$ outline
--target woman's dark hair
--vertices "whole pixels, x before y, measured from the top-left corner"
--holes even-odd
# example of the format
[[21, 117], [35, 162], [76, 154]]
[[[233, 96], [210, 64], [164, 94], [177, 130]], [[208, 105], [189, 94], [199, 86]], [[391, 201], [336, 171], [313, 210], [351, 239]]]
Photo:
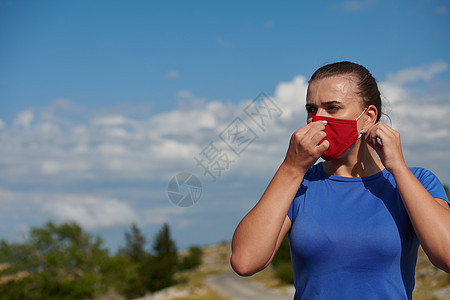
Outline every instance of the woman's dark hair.
[[378, 122], [382, 114], [382, 104], [380, 94], [376, 80], [369, 71], [364, 66], [348, 61], [343, 61], [341, 62], [332, 63], [321, 67], [314, 72], [309, 81], [310, 82], [320, 79], [340, 75], [354, 75], [358, 80], [357, 84], [359, 93], [367, 107], [373, 105], [378, 109], [377, 122]]

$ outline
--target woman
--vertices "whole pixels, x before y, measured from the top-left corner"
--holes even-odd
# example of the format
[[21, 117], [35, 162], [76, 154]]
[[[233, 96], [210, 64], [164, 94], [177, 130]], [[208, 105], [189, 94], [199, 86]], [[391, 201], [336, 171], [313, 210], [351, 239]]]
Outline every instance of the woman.
[[[292, 135], [286, 156], [260, 200], [238, 225], [233, 237], [231, 263], [234, 270], [242, 276], [249, 276], [265, 268], [271, 261], [286, 234], [289, 239], [296, 291], [295, 299], [411, 299], [414, 286], [414, 273], [419, 242], [433, 264], [450, 273], [450, 204], [441, 183], [431, 172], [422, 168], [408, 168], [404, 162], [399, 133], [379, 121], [382, 111], [380, 94], [375, 80], [367, 69], [360, 65], [349, 62], [338, 62], [321, 67], [311, 77], [306, 98], [307, 124]], [[314, 164], [321, 157], [325, 159], [323, 163]]]

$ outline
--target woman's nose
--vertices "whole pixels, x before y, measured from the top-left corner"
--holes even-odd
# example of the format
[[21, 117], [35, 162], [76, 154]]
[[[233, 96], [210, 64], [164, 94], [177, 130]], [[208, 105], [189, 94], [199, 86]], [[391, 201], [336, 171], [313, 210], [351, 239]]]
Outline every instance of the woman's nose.
[[315, 116], [326, 116], [328, 115], [325, 109], [320, 108], [319, 107], [314, 115]]

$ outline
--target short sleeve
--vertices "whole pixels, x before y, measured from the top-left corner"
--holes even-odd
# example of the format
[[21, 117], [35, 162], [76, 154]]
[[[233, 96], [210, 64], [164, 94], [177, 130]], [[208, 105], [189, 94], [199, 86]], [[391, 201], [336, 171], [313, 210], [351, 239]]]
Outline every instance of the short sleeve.
[[321, 169], [321, 164], [317, 164], [312, 167], [312, 168], [308, 170], [303, 179], [302, 183], [301, 183], [293, 200], [288, 211], [287, 215], [290, 219], [292, 223], [293, 223], [296, 217], [304, 199], [308, 184], [311, 179], [312, 178], [319, 176], [319, 171], [317, 170]]
[[420, 168], [420, 169], [415, 170], [414, 174], [429, 193], [435, 198], [439, 198], [445, 200], [449, 205], [450, 207], [450, 203], [444, 188], [442, 184], [439, 180], [431, 171], [424, 169]]
[[305, 187], [304, 183], [302, 183], [299, 188], [292, 202], [288, 211], [287, 216], [290, 218], [291, 222], [295, 222], [294, 221], [297, 216], [299, 209], [300, 204], [302, 200], [303, 198], [304, 200], [304, 195], [306, 191], [306, 187]]
[[294, 205], [294, 201], [292, 201], [289, 209], [287, 215], [291, 221], [292, 223], [293, 221], [293, 215]]

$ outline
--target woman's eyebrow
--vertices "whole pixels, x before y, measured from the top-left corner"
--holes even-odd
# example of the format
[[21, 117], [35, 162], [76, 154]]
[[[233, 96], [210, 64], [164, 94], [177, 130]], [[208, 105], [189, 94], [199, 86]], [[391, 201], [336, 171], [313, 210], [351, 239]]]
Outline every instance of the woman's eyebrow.
[[[329, 101], [324, 101], [320, 103], [320, 105], [325, 106], [335, 104], [342, 104], [342, 101], [336, 100], [327, 100]], [[305, 106], [305, 108], [314, 108], [317, 106], [313, 103], [306, 103]]]
[[326, 105], [337, 104], [342, 104], [342, 101], [336, 100], [329, 100], [328, 101], [324, 101], [320, 104], [322, 105]]

